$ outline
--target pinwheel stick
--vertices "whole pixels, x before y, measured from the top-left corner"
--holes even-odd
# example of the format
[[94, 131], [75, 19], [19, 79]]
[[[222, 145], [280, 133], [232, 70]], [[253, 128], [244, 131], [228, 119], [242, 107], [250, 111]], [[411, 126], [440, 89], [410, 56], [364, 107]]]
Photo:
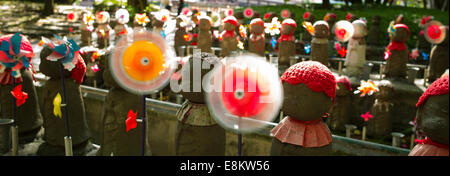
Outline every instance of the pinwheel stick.
[[[18, 147], [19, 143], [18, 128], [16, 121], [17, 112], [16, 103], [16, 99], [13, 95], [13, 102], [12, 100], [13, 110], [13, 125], [11, 126], [12, 144], [12, 156], [18, 156]], [[16, 85], [14, 77], [12, 80], [12, 84], [13, 90]]]
[[61, 62], [60, 66], [60, 70], [62, 83], [63, 97], [61, 105], [63, 108], [64, 106], [65, 114], [66, 136], [64, 137], [65, 143], [65, 148], [66, 156], [73, 156], [72, 144], [72, 140], [70, 135], [69, 120], [69, 116], [68, 112], [66, 94], [65, 85], [64, 68]]
[[241, 117], [238, 117], [238, 156], [242, 156], [242, 134], [240, 130], [240, 125]]
[[146, 97], [147, 96], [143, 95], [143, 110], [142, 114], [143, 112], [142, 123], [142, 136], [141, 151], [141, 155], [143, 156], [145, 155], [145, 151], [146, 135]]

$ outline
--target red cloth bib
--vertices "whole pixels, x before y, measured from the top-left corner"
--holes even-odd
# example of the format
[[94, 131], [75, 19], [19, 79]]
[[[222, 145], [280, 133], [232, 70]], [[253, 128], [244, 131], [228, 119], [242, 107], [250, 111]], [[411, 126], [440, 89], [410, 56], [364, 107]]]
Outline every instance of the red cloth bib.
[[271, 132], [272, 135], [283, 143], [287, 143], [297, 145], [304, 147], [320, 147], [328, 145], [332, 142], [332, 138], [330, 133], [328, 129], [324, 123], [323, 123], [321, 118], [317, 120], [311, 121], [305, 121], [297, 120], [288, 116], [282, 120]]

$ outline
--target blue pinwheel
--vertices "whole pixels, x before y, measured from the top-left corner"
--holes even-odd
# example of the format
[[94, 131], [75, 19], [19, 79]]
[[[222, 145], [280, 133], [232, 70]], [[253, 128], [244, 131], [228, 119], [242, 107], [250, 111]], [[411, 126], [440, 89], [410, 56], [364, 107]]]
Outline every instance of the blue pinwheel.
[[422, 51], [422, 56], [424, 61], [428, 60], [429, 58], [429, 54], [427, 54], [427, 53]]
[[310, 53], [311, 49], [311, 45], [310, 44], [306, 44], [306, 46], [304, 48], [305, 53], [308, 54]]
[[21, 76], [20, 71], [23, 68], [30, 68], [30, 60], [34, 54], [32, 49], [31, 44], [28, 40], [18, 33], [14, 33], [16, 34], [12, 34], [0, 37], [1, 44], [0, 47], [0, 74], [4, 74], [6, 69], [11, 69], [11, 74], [14, 78], [18, 78]]
[[54, 42], [44, 37], [43, 36], [40, 45], [44, 45], [47, 46], [53, 50], [53, 52], [45, 59], [52, 61], [54, 61], [61, 60], [62, 64], [63, 64], [64, 68], [70, 71], [72, 70], [81, 58], [79, 57], [81, 57], [79, 52], [80, 48], [76, 43], [74, 40], [65, 38], [63, 39], [58, 36], [55, 35], [56, 40]]
[[275, 37], [272, 37], [270, 42], [273, 49], [274, 48], [276, 47], [277, 39], [276, 41]]

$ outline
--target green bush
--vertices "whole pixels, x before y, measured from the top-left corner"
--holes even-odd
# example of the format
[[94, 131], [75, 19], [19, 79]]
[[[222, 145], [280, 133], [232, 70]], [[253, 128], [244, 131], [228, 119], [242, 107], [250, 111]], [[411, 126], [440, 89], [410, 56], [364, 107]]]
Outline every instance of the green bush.
[[[403, 13], [404, 19], [404, 23], [409, 27], [411, 34], [410, 38], [406, 43], [409, 49], [414, 48], [416, 43], [418, 34], [421, 29], [419, 26], [420, 20], [424, 15], [430, 15], [434, 17], [434, 19], [439, 21], [448, 26], [449, 17], [448, 12], [444, 12], [437, 10], [396, 6], [390, 7], [380, 5], [378, 6], [353, 6], [349, 8], [344, 7], [340, 8], [334, 8], [330, 10], [322, 9], [320, 4], [304, 4], [304, 6], [289, 5], [267, 6], [253, 6], [252, 8], [254, 11], [259, 13], [261, 18], [263, 17], [265, 13], [270, 12], [276, 13], [279, 17], [282, 10], [287, 9], [292, 13], [295, 14], [295, 20], [298, 26], [295, 33], [296, 38], [299, 38], [301, 33], [303, 33], [304, 29], [301, 24], [303, 21], [302, 15], [307, 11], [311, 12], [315, 15], [315, 20], [322, 20], [326, 13], [331, 12], [337, 15], [338, 20], [345, 20], [346, 13], [351, 13], [357, 16], [366, 18], [368, 28], [370, 28], [372, 16], [379, 15], [382, 19], [380, 26], [381, 30], [384, 34], [385, 43], [389, 41], [386, 32], [390, 22], [396, 16]], [[247, 7], [241, 7], [235, 11], [242, 11]], [[246, 19], [247, 24], [250, 19]]]

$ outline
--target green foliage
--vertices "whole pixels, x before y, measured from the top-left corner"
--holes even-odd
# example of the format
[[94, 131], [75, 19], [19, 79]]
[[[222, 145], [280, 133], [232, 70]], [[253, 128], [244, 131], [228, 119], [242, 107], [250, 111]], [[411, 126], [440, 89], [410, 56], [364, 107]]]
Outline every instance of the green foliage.
[[111, 14], [115, 13], [115, 11], [121, 8], [124, 8], [128, 10], [130, 15], [130, 25], [133, 21], [134, 17], [136, 13], [148, 13], [159, 10], [155, 7], [155, 5], [151, 3], [145, 8], [145, 11], [139, 11], [138, 8], [131, 6], [127, 5], [127, 3], [120, 0], [103, 0], [102, 2], [94, 4], [94, 12], [103, 11], [107, 11]]
[[[321, 9], [321, 4], [308, 4], [308, 6], [302, 5], [303, 6], [289, 5], [265, 6], [255, 6], [251, 8], [255, 11], [259, 13], [261, 18], [268, 12], [272, 12], [278, 15], [281, 21], [280, 12], [285, 9], [288, 9], [291, 13], [295, 14], [294, 20], [296, 21], [298, 26], [294, 35], [299, 38], [301, 33], [303, 33], [304, 29], [301, 24], [303, 21], [302, 15], [307, 11], [311, 12], [315, 15], [315, 20], [322, 20], [326, 13], [331, 12], [337, 15], [338, 20], [345, 20], [346, 13], [351, 13], [359, 17], [364, 17], [367, 21], [368, 28], [371, 28], [371, 21], [372, 17], [377, 15], [381, 17], [382, 19], [380, 26], [382, 32], [386, 43], [389, 41], [386, 32], [390, 22], [399, 14], [403, 14], [404, 23], [409, 27], [411, 34], [410, 38], [406, 43], [409, 49], [414, 48], [417, 40], [417, 37], [421, 29], [418, 24], [420, 23], [420, 19], [425, 15], [429, 16], [430, 15], [434, 17], [434, 19], [439, 21], [448, 26], [449, 17], [448, 13], [437, 10], [431, 9], [416, 8], [395, 6], [389, 7], [380, 5], [376, 6], [369, 5], [365, 6], [362, 5], [358, 6], [355, 5], [348, 8], [344, 6], [337, 8], [336, 7], [330, 10]], [[239, 8], [235, 11], [243, 11], [244, 7]], [[249, 23], [249, 19], [246, 19], [245, 23]]]

